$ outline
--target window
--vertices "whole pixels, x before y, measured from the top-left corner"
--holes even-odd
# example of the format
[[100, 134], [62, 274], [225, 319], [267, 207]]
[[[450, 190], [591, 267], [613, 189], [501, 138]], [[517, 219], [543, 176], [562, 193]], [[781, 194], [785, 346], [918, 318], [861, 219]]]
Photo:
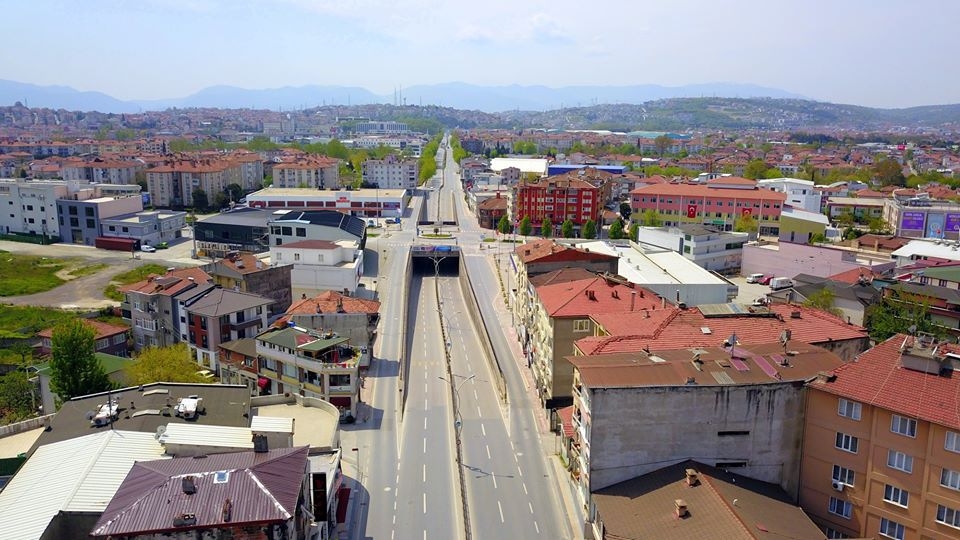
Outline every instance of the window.
[[72, 217], [70, 219], [70, 226], [73, 227], [79, 227], [79, 222], [78, 218]]
[[590, 323], [588, 319], [584, 319], [580, 320], [575, 320], [574, 325], [573, 332], [585, 332], [589, 331], [590, 327]]
[[852, 512], [852, 503], [830, 496], [828, 509], [830, 513], [849, 519], [851, 518]]
[[96, 341], [96, 350], [101, 350], [106, 348], [110, 346], [110, 342], [109, 338], [104, 338]]
[[916, 436], [917, 423], [915, 419], [905, 417], [893, 414], [891, 422], [891, 431], [902, 435], [915, 438]]
[[289, 377], [296, 378], [298, 377], [298, 373], [297, 366], [292, 363], [284, 363], [283, 366], [282, 374]]
[[850, 418], [850, 419], [859, 421], [861, 418], [861, 403], [840, 398], [838, 405], [838, 413], [840, 416]]
[[751, 433], [749, 430], [727, 430], [723, 431], [718, 431], [717, 434], [719, 437], [742, 436], [747, 436]]
[[838, 465], [833, 465], [832, 479], [835, 481], [852, 487], [855, 483], [855, 472], [851, 469], [846, 468]]
[[857, 453], [858, 449], [858, 438], [854, 436], [838, 432], [836, 436], [836, 442], [835, 444], [836, 448], [853, 453]]
[[84, 208], [85, 212], [85, 216], [89, 217], [93, 217], [94, 215], [94, 209], [91, 207], [86, 207]]
[[960, 528], [960, 510], [947, 507], [942, 505], [938, 505], [936, 521], [943, 524], [953, 527]]
[[96, 227], [95, 220], [93, 219], [86, 219], [86, 228], [91, 229], [95, 229]]
[[945, 437], [945, 449], [952, 452], [960, 453], [960, 433], [948, 431]]
[[299, 261], [300, 259], [300, 254], [298, 253], [294, 253], [294, 261]]
[[207, 335], [203, 335], [202, 337], [201, 335], [201, 347], [206, 348], [208, 348], [208, 339]]
[[895, 469], [903, 471], [903, 472], [912, 473], [913, 460], [912, 456], [906, 454], [895, 450], [888, 450], [888, 466]]
[[126, 334], [118, 334], [114, 336], [113, 337], [113, 344], [116, 345], [122, 344], [126, 342], [127, 338]]
[[906, 490], [887, 484], [884, 491], [884, 500], [906, 508], [908, 506], [909, 494]]
[[292, 234], [292, 228], [290, 227], [281, 227], [281, 234], [287, 236], [293, 235]]
[[945, 487], [960, 491], [960, 472], [954, 470], [943, 468], [941, 475], [940, 484]]
[[73, 206], [70, 206], [68, 210], [69, 215], [75, 216], [79, 214], [78, 213], [77, 207]]
[[259, 361], [260, 368], [276, 371], [276, 361], [273, 359], [261, 357]]
[[302, 227], [297, 227], [296, 230], [296, 236], [299, 237], [306, 237], [306, 229]]
[[881, 520], [879, 533], [883, 536], [899, 540], [903, 540], [905, 532], [903, 525], [883, 517]]
[[825, 534], [828, 539], [844, 539], [849, 538], [849, 536], [839, 531], [833, 529], [829, 527], [825, 527]]

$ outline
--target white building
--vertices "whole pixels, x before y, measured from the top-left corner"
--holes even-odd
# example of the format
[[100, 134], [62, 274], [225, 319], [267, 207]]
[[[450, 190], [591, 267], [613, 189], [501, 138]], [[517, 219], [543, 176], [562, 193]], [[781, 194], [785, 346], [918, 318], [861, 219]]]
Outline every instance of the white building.
[[722, 273], [738, 273], [741, 266], [743, 245], [750, 240], [748, 233], [738, 232], [727, 232], [708, 226], [692, 224], [678, 227], [641, 227], [639, 231], [639, 242], [645, 244], [675, 251], [706, 270]]
[[290, 162], [279, 163], [273, 166], [273, 185], [279, 188], [299, 188], [325, 189], [339, 187], [339, 160], [334, 158], [318, 157], [300, 159]]
[[293, 298], [312, 297], [329, 290], [351, 295], [355, 293], [363, 272], [363, 252], [356, 241], [344, 240], [334, 242], [326, 240], [304, 240], [277, 246], [270, 246], [271, 261], [275, 266], [293, 264], [291, 275], [291, 290]]
[[541, 158], [493, 158], [490, 163], [490, 169], [495, 172], [507, 175], [504, 169], [515, 168], [522, 174], [531, 173], [540, 176], [546, 175], [548, 166], [548, 160]]
[[804, 209], [810, 212], [821, 213], [821, 201], [822, 195], [820, 191], [814, 188], [814, 181], [792, 178], [776, 178], [774, 179], [762, 179], [757, 181], [757, 186], [786, 194], [787, 198], [784, 202], [784, 204]]
[[402, 160], [393, 154], [381, 160], [367, 160], [362, 163], [362, 178], [365, 183], [377, 185], [380, 189], [408, 189], [417, 187], [419, 168], [419, 161], [412, 159]]
[[247, 205], [252, 208], [287, 208], [299, 210], [335, 210], [343, 214], [362, 217], [402, 217], [404, 208], [408, 205], [411, 197], [410, 192], [404, 189], [323, 190], [300, 188], [281, 188], [269, 187], [247, 195]]
[[[70, 190], [66, 181], [55, 181], [3, 179], [0, 182], [0, 234], [20, 233], [34, 235], [59, 236], [56, 199], [68, 197]], [[79, 186], [78, 182], [73, 182], [73, 186]]]

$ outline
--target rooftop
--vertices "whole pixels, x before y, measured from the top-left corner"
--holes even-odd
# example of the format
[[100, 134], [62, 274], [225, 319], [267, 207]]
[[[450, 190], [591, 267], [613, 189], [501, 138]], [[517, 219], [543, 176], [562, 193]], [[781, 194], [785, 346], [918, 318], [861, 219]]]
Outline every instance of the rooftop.
[[152, 295], [157, 294], [168, 296], [173, 296], [185, 290], [198, 284], [208, 283], [212, 278], [201, 269], [196, 267], [170, 270], [163, 276], [151, 275], [145, 280], [120, 287], [119, 292], [129, 292]]
[[[95, 330], [95, 339], [99, 339], [125, 333], [130, 329], [126, 326], [110, 324], [93, 319], [84, 318], [79, 320], [86, 326]], [[46, 328], [37, 333], [38, 337], [48, 338], [52, 337], [53, 328]]]
[[673, 250], [660, 248], [644, 248], [634, 243], [617, 244], [599, 240], [581, 243], [577, 247], [596, 253], [618, 257], [618, 273], [637, 285], [654, 284], [700, 284], [729, 285], [724, 280]]
[[336, 211], [322, 210], [300, 211], [296, 210], [292, 210], [284, 214], [273, 219], [271, 223], [280, 223], [291, 222], [339, 228], [359, 238], [363, 237], [365, 233], [366, 223], [364, 219]]
[[[166, 383], [155, 383], [137, 387], [130, 387], [104, 393], [78, 397], [65, 402], [51, 420], [51, 429], [41, 436], [34, 448], [40, 448], [45, 445], [93, 433], [115, 430], [145, 432], [154, 435], [159, 426], [171, 423], [195, 423], [199, 424], [244, 427], [249, 425], [249, 388], [238, 385]], [[189, 420], [175, 415], [172, 410], [179, 398], [194, 395], [203, 398], [205, 412]], [[88, 414], [107, 402], [107, 398], [118, 401], [118, 417], [111, 425], [95, 426], [88, 419]]]
[[570, 317], [583, 316], [598, 313], [622, 313], [635, 310], [652, 309], [660, 305], [660, 298], [655, 294], [640, 288], [599, 277], [589, 279], [539, 286], [536, 290], [541, 303], [550, 317]]
[[591, 388], [628, 388], [674, 386], [710, 386], [743, 384], [769, 384], [805, 381], [822, 371], [834, 369], [843, 363], [836, 354], [814, 345], [790, 342], [787, 352], [779, 342], [750, 345], [739, 344], [734, 347], [694, 347], [680, 349], [656, 350], [586, 356], [570, 356], [566, 358], [579, 370], [582, 383]]
[[198, 298], [194, 298], [186, 303], [186, 310], [190, 313], [211, 317], [217, 317], [272, 304], [274, 300], [255, 294], [220, 288], [213, 288]]
[[565, 283], [573, 281], [588, 279], [592, 279], [596, 277], [596, 273], [580, 267], [567, 267], [543, 274], [536, 275], [529, 278], [530, 284], [536, 287], [553, 284]]
[[356, 297], [347, 296], [335, 291], [324, 291], [316, 296], [295, 301], [286, 311], [286, 315], [308, 315], [338, 313], [364, 313], [370, 315], [377, 314], [380, 309], [380, 302]]
[[543, 262], [578, 261], [596, 261], [603, 260], [612, 261], [613, 255], [593, 253], [586, 250], [561, 244], [551, 239], [539, 239], [519, 246], [514, 251], [524, 264]]
[[[720, 470], [698, 462], [688, 460], [594, 492], [592, 498], [608, 538], [631, 539], [685, 540], [691, 538], [758, 539], [802, 538], [821, 539], [826, 537], [800, 508], [792, 504], [788, 495], [777, 486]], [[685, 503], [688, 516], [677, 518], [675, 502], [679, 500]], [[696, 473], [696, 479], [691, 487], [687, 480], [687, 469]]]
[[255, 398], [254, 402], [255, 408], [253, 413], [259, 417], [282, 418], [292, 418], [294, 422], [293, 446], [309, 446], [311, 454], [318, 452], [329, 452], [339, 447], [339, 424], [340, 414], [337, 408], [325, 401], [318, 399], [293, 395], [285, 400], [282, 395], [265, 398]]
[[765, 188], [751, 187], [747, 185], [739, 185], [739, 187], [723, 187], [729, 185], [735, 185], [735, 182], [723, 182], [717, 185], [678, 183], [648, 185], [633, 190], [629, 193], [636, 195], [672, 195], [686, 197], [724, 197], [750, 199], [760, 199], [773, 202], [785, 201], [787, 197], [785, 193], [773, 191]]

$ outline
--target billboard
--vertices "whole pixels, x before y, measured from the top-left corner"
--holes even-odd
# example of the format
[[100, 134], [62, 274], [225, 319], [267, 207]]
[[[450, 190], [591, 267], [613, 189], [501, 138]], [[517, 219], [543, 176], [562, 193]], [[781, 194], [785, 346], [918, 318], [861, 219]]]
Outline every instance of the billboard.
[[901, 229], [908, 230], [917, 230], [922, 231], [924, 228], [925, 214], [922, 212], [904, 212], [901, 217]]
[[947, 232], [960, 232], [960, 214], [947, 214], [946, 217], [944, 230]]
[[927, 215], [927, 220], [925, 237], [930, 238], [943, 238], [944, 234], [945, 218], [944, 214], [935, 214], [931, 213]]

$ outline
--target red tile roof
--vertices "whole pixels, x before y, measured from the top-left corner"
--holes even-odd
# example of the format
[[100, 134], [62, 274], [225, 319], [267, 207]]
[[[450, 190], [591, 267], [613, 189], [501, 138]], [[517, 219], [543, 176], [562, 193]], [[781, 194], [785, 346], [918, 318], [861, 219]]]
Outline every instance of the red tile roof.
[[301, 299], [294, 302], [286, 311], [285, 315], [311, 315], [323, 313], [338, 313], [341, 309], [343, 313], [358, 313], [375, 314], [379, 312], [381, 302], [354, 297], [346, 296], [335, 291], [325, 291], [312, 298]]
[[[129, 330], [129, 327], [106, 323], [92, 319], [80, 319], [85, 326], [92, 328], [95, 332], [95, 339], [100, 339], [124, 333]], [[53, 328], [42, 329], [38, 334], [39, 337], [48, 338], [52, 337]]]
[[670, 183], [672, 184], [657, 184], [645, 186], [632, 190], [630, 194], [637, 195], [680, 196], [695, 198], [712, 197], [725, 197], [747, 199], [760, 199], [772, 201], [786, 201], [786, 193], [777, 192], [764, 188], [746, 189], [715, 187], [702, 184]]
[[651, 309], [660, 305], [660, 299], [655, 293], [638, 287], [616, 283], [597, 276], [597, 278], [541, 286], [536, 288], [537, 294], [548, 315], [552, 317], [579, 317], [604, 313], [622, 313], [636, 310]]
[[530, 277], [529, 282], [535, 287], [539, 287], [545, 285], [563, 283], [587, 279], [592, 279], [596, 277], [596, 273], [580, 267], [567, 267], [543, 274]]
[[[759, 309], [768, 310], [773, 316], [742, 315], [705, 317], [700, 308], [683, 310], [669, 306], [664, 310], [657, 305], [645, 314], [640, 307], [634, 313], [602, 314], [591, 314], [595, 322], [612, 335], [604, 337], [592, 336], [576, 341], [576, 347], [585, 355], [638, 351], [646, 347], [657, 350], [667, 350], [678, 347], [715, 346], [736, 332], [739, 342], [747, 345], [769, 343], [777, 340], [784, 329], [790, 329], [793, 341], [814, 344], [866, 338], [866, 330], [860, 326], [848, 324], [836, 316], [814, 308], [788, 304], [775, 304]], [[792, 312], [799, 312], [800, 318], [792, 318]]]
[[953, 371], [946, 377], [905, 368], [901, 364], [901, 347], [905, 341], [909, 344], [913, 341], [913, 337], [897, 334], [860, 355], [857, 359], [832, 371], [836, 378], [831, 381], [818, 379], [809, 383], [809, 387], [884, 409], [896, 413], [942, 425], [960, 431], [960, 373]]
[[857, 284], [862, 276], [869, 281], [880, 275], [874, 272], [868, 267], [861, 267], [859, 268], [854, 268], [828, 277], [827, 279], [844, 283], [853, 284]]
[[557, 414], [561, 422], [561, 428], [564, 436], [570, 438], [574, 436], [574, 429], [572, 421], [574, 406], [572, 405], [558, 409], [557, 410]]
[[545, 262], [603, 260], [614, 260], [615, 256], [583, 250], [559, 244], [555, 240], [545, 239], [539, 239], [519, 246], [514, 250], [519, 259], [525, 264], [536, 262]]
[[159, 294], [167, 296], [173, 296], [195, 283], [206, 283], [211, 281], [209, 274], [197, 267], [172, 270], [161, 276], [151, 275], [145, 280], [118, 288], [120, 292], [131, 292], [145, 294]]

